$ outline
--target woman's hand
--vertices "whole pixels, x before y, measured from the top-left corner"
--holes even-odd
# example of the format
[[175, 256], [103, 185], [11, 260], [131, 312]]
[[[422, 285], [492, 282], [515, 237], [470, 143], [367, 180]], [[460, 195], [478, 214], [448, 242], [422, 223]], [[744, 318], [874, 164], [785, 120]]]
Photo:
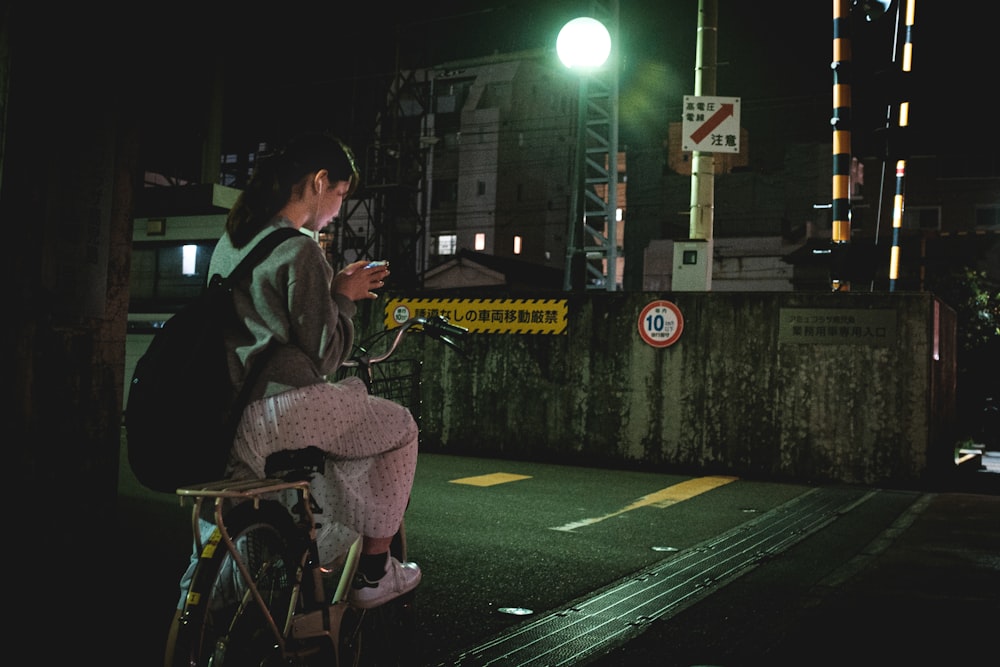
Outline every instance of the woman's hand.
[[359, 260], [348, 265], [334, 276], [331, 289], [332, 293], [338, 293], [354, 301], [365, 299], [374, 299], [378, 296], [373, 290], [383, 287], [385, 280], [389, 274], [388, 264], [368, 267], [368, 260]]

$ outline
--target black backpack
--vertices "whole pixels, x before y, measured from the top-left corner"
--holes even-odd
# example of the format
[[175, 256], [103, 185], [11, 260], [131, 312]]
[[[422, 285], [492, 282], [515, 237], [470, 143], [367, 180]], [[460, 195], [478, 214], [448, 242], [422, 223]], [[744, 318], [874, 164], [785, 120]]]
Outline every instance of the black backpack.
[[257, 244], [226, 279], [216, 274], [201, 295], [170, 317], [154, 336], [147, 350], [138, 360], [131, 381], [124, 417], [129, 465], [139, 483], [152, 490], [172, 493], [179, 487], [223, 478], [236, 428], [262, 363], [258, 358], [238, 394], [230, 379], [223, 335], [234, 328], [246, 326], [236, 317], [231, 288], [281, 242], [302, 232], [286, 227], [274, 231]]

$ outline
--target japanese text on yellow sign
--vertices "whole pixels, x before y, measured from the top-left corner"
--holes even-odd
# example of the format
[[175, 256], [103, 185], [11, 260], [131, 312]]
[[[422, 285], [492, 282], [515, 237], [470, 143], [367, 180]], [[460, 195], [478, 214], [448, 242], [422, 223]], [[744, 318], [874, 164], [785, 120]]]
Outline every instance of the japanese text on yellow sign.
[[547, 334], [566, 334], [567, 301], [559, 299], [543, 300], [521, 299], [414, 299], [398, 298], [387, 301], [385, 313], [385, 325], [389, 328], [396, 326], [412, 317], [424, 317], [432, 315], [442, 315], [452, 323], [466, 328], [472, 333]]

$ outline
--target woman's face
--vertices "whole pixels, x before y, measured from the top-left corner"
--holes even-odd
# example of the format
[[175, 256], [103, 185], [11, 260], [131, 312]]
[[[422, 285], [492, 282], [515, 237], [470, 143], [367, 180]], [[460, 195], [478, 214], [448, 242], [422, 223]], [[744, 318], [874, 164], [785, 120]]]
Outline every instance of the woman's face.
[[327, 226], [340, 212], [344, 199], [349, 191], [350, 183], [346, 181], [334, 181], [317, 196], [318, 197], [314, 216], [305, 226], [308, 230], [316, 232]]

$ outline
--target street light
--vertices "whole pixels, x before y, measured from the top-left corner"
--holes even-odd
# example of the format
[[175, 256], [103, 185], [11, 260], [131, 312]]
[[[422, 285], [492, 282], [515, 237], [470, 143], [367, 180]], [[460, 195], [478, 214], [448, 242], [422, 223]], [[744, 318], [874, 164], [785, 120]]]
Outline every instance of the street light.
[[557, 38], [556, 47], [558, 56], [563, 64], [571, 69], [585, 70], [603, 66], [610, 54], [611, 48], [611, 40], [609, 31], [600, 21], [589, 17], [579, 17], [568, 22], [561, 30]]
[[[570, 202], [564, 289], [569, 290], [573, 288], [575, 275], [585, 283], [585, 257], [581, 226], [585, 224], [584, 215], [584, 164], [586, 149], [586, 135], [588, 80], [590, 72], [603, 66], [611, 54], [611, 36], [605, 25], [596, 19], [588, 17], [578, 17], [566, 23], [557, 36], [556, 49], [559, 59], [566, 67], [579, 73], [577, 140], [572, 172], [573, 195]], [[610, 236], [612, 243], [616, 242], [615, 236]], [[614, 276], [612, 263], [609, 273]], [[615, 155], [611, 164], [615, 165]]]

